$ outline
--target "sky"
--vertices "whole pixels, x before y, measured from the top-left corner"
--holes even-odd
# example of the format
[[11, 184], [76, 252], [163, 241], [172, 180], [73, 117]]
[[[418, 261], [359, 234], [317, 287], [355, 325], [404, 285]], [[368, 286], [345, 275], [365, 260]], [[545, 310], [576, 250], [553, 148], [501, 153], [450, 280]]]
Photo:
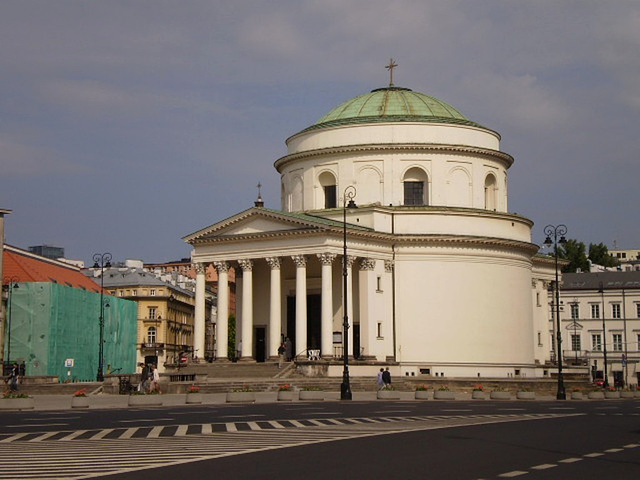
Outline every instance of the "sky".
[[501, 149], [516, 159], [509, 171], [509, 210], [535, 221], [531, 241], [542, 244], [544, 225], [566, 224], [569, 238], [620, 249], [640, 249], [640, 222], [635, 219], [640, 194], [640, 2], [575, 0], [518, 2], [505, 0], [282, 0], [274, 1], [174, 0], [3, 0], [0, 4], [0, 208], [13, 210], [5, 219], [5, 242], [21, 248], [46, 244], [65, 248], [66, 257], [91, 263], [92, 254], [110, 252], [115, 260], [136, 259], [154, 263], [189, 257], [191, 248], [181, 238], [254, 205], [259, 181], [266, 207], [280, 209], [280, 178], [272, 163], [286, 154], [285, 139], [314, 123], [339, 103], [388, 84], [387, 63], [395, 59], [394, 84], [425, 93], [453, 105], [470, 119], [502, 134]]

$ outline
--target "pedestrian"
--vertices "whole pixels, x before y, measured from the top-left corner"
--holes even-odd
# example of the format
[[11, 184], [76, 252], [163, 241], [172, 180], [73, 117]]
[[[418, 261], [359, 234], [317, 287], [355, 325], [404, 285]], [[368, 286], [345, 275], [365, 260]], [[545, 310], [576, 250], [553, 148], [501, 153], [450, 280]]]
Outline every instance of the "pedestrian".
[[159, 384], [159, 373], [157, 369], [157, 364], [152, 364], [151, 369], [150, 392], [156, 392], [160, 393]]
[[389, 371], [389, 367], [385, 367], [387, 368], [382, 373], [382, 378], [384, 385], [385, 388], [390, 388], [391, 386], [391, 375]]
[[9, 380], [9, 387], [11, 392], [15, 392], [18, 390], [19, 368], [18, 363], [14, 362], [11, 367], [8, 380]]
[[287, 362], [290, 362], [293, 358], [293, 348], [291, 340], [287, 337], [286, 336], [285, 343], [285, 357]]
[[148, 388], [149, 366], [143, 363], [140, 363], [139, 366], [142, 367], [140, 382], [138, 385], [138, 391], [141, 392], [146, 393]]
[[384, 368], [380, 368], [380, 370], [377, 375], [377, 384], [378, 390], [382, 389], [384, 386], [383, 376]]
[[279, 369], [282, 368], [283, 363], [286, 349], [284, 344], [281, 344], [278, 349], [278, 367]]

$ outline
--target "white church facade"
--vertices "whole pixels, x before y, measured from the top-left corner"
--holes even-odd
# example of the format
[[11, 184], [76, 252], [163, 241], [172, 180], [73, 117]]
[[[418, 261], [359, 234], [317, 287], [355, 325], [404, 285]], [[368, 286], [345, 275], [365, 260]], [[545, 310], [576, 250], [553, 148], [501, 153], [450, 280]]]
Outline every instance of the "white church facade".
[[[550, 330], [547, 288], [554, 275], [554, 261], [537, 255], [538, 247], [531, 239], [532, 220], [508, 212], [508, 171], [515, 159], [500, 150], [500, 134], [469, 120], [453, 107], [433, 97], [391, 84], [343, 103], [286, 141], [287, 154], [274, 163], [281, 179], [281, 209], [276, 210], [257, 205], [183, 238], [193, 247], [192, 260], [197, 266], [195, 348], [204, 341], [204, 268], [211, 263], [217, 270], [222, 287], [231, 268], [237, 273], [237, 338], [241, 345], [241, 360], [262, 360], [275, 357], [284, 336], [292, 340], [295, 354], [307, 357], [309, 351], [318, 352], [330, 375], [341, 375], [344, 279], [346, 279], [349, 354], [356, 353], [351, 366], [352, 375], [370, 375], [376, 362], [393, 364], [396, 374], [456, 377], [542, 377], [550, 374]], [[216, 335], [216, 359], [227, 359], [227, 333], [228, 289], [219, 287]], [[343, 277], [345, 231], [348, 275]], [[358, 208], [343, 208], [353, 199]]]

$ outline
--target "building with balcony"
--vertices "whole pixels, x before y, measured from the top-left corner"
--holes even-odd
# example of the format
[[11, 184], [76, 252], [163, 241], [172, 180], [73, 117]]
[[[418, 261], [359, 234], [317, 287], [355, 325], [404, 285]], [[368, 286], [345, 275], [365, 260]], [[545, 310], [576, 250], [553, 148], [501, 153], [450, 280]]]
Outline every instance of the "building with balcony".
[[[578, 273], [563, 273], [560, 291], [560, 313], [564, 364], [588, 366], [593, 379], [604, 378], [605, 367], [610, 385], [638, 385], [640, 378], [640, 370], [638, 366], [640, 362], [640, 271], [623, 271], [619, 272]], [[554, 337], [553, 311], [549, 312], [549, 334]], [[549, 304], [553, 308], [553, 295], [550, 291]], [[605, 351], [607, 359], [605, 366]]]
[[[137, 344], [137, 362], [157, 364], [160, 373], [167, 367], [175, 366], [204, 356], [205, 348], [200, 351], [193, 348], [194, 340], [194, 315], [195, 297], [193, 292], [178, 285], [161, 280], [153, 273], [143, 268], [141, 262], [128, 260], [124, 266], [115, 266], [104, 269], [104, 289], [117, 298], [123, 298], [137, 302], [138, 331]], [[98, 284], [101, 269], [88, 269], [87, 271]], [[205, 315], [205, 324], [212, 324], [211, 307]], [[214, 339], [210, 338], [208, 342], [212, 344]], [[207, 305], [212, 306], [210, 300]]]

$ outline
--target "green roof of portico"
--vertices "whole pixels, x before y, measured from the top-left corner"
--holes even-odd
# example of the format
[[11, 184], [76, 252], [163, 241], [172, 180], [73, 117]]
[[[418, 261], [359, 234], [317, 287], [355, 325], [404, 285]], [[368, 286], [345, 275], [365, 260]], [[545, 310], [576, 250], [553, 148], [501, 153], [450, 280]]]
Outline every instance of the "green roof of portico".
[[375, 89], [369, 93], [352, 98], [331, 110], [313, 125], [306, 130], [353, 124], [388, 122], [418, 122], [459, 124], [484, 128], [480, 125], [467, 119], [460, 111], [448, 104], [434, 97], [405, 88], [390, 86], [390, 87]]

